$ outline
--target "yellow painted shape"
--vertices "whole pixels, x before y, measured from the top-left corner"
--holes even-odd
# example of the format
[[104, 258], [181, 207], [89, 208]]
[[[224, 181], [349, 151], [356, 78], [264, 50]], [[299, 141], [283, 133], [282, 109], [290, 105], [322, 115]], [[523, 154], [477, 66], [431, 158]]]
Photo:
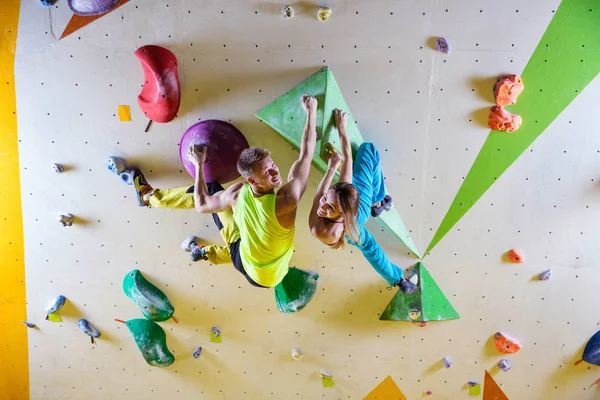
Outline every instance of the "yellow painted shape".
[[332, 377], [330, 377], [324, 376], [322, 379], [322, 383], [324, 388], [332, 387], [334, 386], [334, 382]]
[[54, 313], [52, 314], [48, 314], [48, 321], [53, 322], [62, 322], [62, 319], [59, 313]]
[[24, 248], [20, 184], [14, 67], [17, 34], [20, 6], [20, 0], [8, 0], [3, 2], [0, 14], [0, 27], [2, 38], [0, 42], [0, 75], [2, 79], [0, 86], [0, 167], [0, 313], [2, 320], [0, 327], [0, 392], [1, 399], [29, 399], [28, 349], [27, 328], [20, 322], [26, 319]]
[[407, 400], [406, 396], [402, 392], [392, 378], [388, 376], [374, 389], [362, 400]]
[[130, 106], [128, 105], [118, 105], [118, 112], [119, 120], [122, 122], [129, 122], [131, 121], [131, 117]]

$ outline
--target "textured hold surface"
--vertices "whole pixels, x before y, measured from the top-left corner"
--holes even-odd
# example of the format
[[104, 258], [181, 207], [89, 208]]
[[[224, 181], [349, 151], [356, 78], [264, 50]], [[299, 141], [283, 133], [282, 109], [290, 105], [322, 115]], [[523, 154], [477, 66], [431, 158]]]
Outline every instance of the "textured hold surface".
[[418, 290], [409, 295], [402, 293], [399, 289], [380, 317], [380, 320], [423, 322], [458, 319], [459, 316], [446, 297], [422, 263], [419, 262], [413, 269], [413, 273], [419, 276]]
[[52, 314], [56, 313], [61, 310], [64, 305], [66, 301], [66, 297], [62, 295], [59, 295], [45, 308], [46, 314]]
[[515, 353], [521, 350], [522, 347], [518, 340], [512, 337], [501, 332], [497, 332], [494, 337], [495, 346], [498, 351], [502, 353], [511, 354]]
[[164, 293], [145, 278], [139, 270], [133, 270], [126, 275], [123, 281], [123, 289], [125, 293], [140, 309], [145, 317], [154, 321], [164, 321], [170, 319], [174, 313], [174, 309], [167, 297]]
[[168, 349], [166, 339], [166, 335], [164, 331], [159, 325], [152, 321], [145, 319], [135, 319], [125, 322], [130, 331], [139, 349], [147, 363], [152, 366], [161, 367], [166, 367], [171, 365], [176, 359]]
[[500, 369], [504, 372], [508, 372], [512, 367], [512, 362], [508, 359], [501, 359], [497, 364]]
[[600, 366], [600, 330], [592, 336], [586, 345], [583, 354], [583, 360], [593, 365]]
[[452, 361], [450, 357], [444, 357], [443, 362], [445, 368], [447, 369], [451, 367], [452, 365]]
[[[329, 142], [341, 153], [338, 133], [335, 129], [333, 111], [338, 108], [350, 113], [349, 108], [330, 69], [325, 67], [302, 82], [274, 101], [257, 112], [256, 116], [272, 128], [284, 139], [299, 150], [304, 126], [306, 119], [306, 115], [300, 103], [301, 97], [306, 94], [315, 96], [318, 100], [317, 119], [317, 144], [312, 164], [320, 171], [324, 173], [327, 169], [327, 163], [323, 158], [326, 154], [325, 150]], [[416, 256], [421, 257], [396, 208], [383, 214], [375, 220], [383, 226], [386, 231], [399, 240]], [[362, 137], [353, 117], [349, 117], [347, 127], [347, 134], [352, 144], [354, 153], [363, 141]]]
[[517, 75], [506, 75], [498, 78], [494, 86], [493, 90], [496, 103], [499, 106], [506, 106], [516, 104], [517, 99], [524, 89], [524, 85], [522, 79]]
[[74, 217], [72, 214], [68, 213], [69, 214], [61, 214], [57, 216], [57, 220], [61, 223], [63, 227], [68, 227], [73, 225], [74, 221]]
[[175, 118], [180, 106], [180, 87], [178, 75], [178, 64], [176, 56], [169, 50], [160, 46], [148, 45], [140, 48], [135, 51], [135, 55], [141, 63], [144, 74], [144, 82], [142, 90], [138, 97], [138, 103], [140, 108], [149, 119], [155, 122], [164, 123], [170, 122]]
[[303, 309], [310, 301], [314, 295], [316, 290], [319, 277], [318, 273], [304, 271], [297, 268], [291, 267], [281, 283], [274, 288], [275, 298], [279, 311], [283, 313], [294, 313]]
[[81, 16], [93, 16], [103, 14], [109, 11], [114, 7], [115, 7], [119, 0], [68, 0], [68, 4], [74, 14]]
[[436, 40], [436, 47], [438, 51], [447, 54], [449, 54], [450, 50], [450, 46], [448, 42], [444, 37], [441, 37]]
[[522, 251], [518, 249], [511, 249], [508, 253], [507, 255], [510, 261], [516, 263], [523, 263], [524, 261], [524, 256]]
[[105, 163], [108, 170], [118, 175], [127, 169], [125, 161], [121, 158], [113, 156], [111, 156], [106, 159]]
[[239, 156], [243, 150], [249, 147], [247, 140], [244, 136], [236, 127], [229, 123], [218, 120], [205, 120], [197, 123], [188, 128], [181, 139], [179, 151], [181, 160], [186, 170], [191, 176], [195, 178], [195, 167], [192, 162], [188, 160], [187, 153], [191, 145], [202, 145], [207, 147], [207, 152], [204, 170], [206, 182], [217, 182], [225, 184], [237, 179], [240, 175], [237, 169], [237, 163]]
[[84, 319], [80, 319], [78, 322], [78, 326], [82, 332], [89, 336], [93, 338], [97, 338], [101, 336], [101, 335], [100, 331], [93, 326], [88, 320]]
[[511, 113], [499, 106], [494, 106], [490, 108], [490, 113], [488, 123], [489, 128], [500, 131], [513, 132], [520, 128], [522, 123], [522, 119], [519, 115]]

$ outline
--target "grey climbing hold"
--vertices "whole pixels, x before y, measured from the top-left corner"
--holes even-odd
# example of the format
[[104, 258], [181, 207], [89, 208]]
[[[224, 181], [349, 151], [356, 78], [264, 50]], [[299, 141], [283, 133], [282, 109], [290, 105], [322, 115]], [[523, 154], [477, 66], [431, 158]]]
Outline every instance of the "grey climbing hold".
[[40, 2], [43, 6], [50, 7], [54, 6], [58, 1], [59, 0], [40, 0]]
[[216, 337], [218, 337], [222, 334], [221, 333], [220, 329], [216, 327], [212, 327], [211, 330], [212, 334]]
[[293, 359], [297, 360], [301, 360], [303, 356], [303, 354], [300, 348], [293, 348], [291, 354]]
[[33, 328], [32, 329], [37, 327], [37, 325], [31, 322], [23, 320], [22, 323], [29, 328]]
[[437, 39], [436, 44], [437, 50], [446, 54], [449, 54], [450, 50], [450, 46], [448, 42], [444, 37], [441, 37]]
[[74, 217], [73, 215], [69, 213], [70, 214], [60, 214], [57, 216], [57, 220], [61, 223], [63, 227], [72, 226], [74, 222]]
[[497, 364], [500, 369], [504, 372], [508, 372], [512, 367], [512, 362], [508, 359], [501, 359]]
[[126, 170], [126, 164], [124, 160], [118, 157], [112, 156], [106, 159], [105, 163], [108, 170], [118, 175], [122, 173], [122, 172]]
[[552, 273], [552, 269], [550, 269], [543, 272], [538, 276], [538, 280], [544, 281], [550, 279]]
[[78, 322], [78, 326], [86, 335], [90, 336], [92, 344], [93, 342], [94, 344], [94, 338], [97, 338], [101, 336], [101, 334], [90, 322], [85, 319], [80, 319]]
[[324, 369], [320, 369], [319, 372], [321, 378], [330, 377], [330, 378], [333, 377], [333, 374]]
[[443, 362], [446, 369], [450, 368], [452, 365], [452, 361], [450, 357], [444, 357]]
[[295, 12], [292, 6], [290, 5], [286, 5], [282, 10], [282, 14], [285, 19], [290, 19], [294, 17], [295, 13]]
[[192, 354], [193, 358], [197, 359], [198, 357], [199, 359], [202, 354], [202, 350], [203, 350], [201, 346], [199, 346]]
[[467, 383], [470, 387], [474, 387], [478, 385], [478, 382], [476, 381], [468, 381]]
[[59, 311], [64, 305], [66, 301], [66, 297], [62, 295], [58, 295], [54, 300], [54, 301], [47, 306], [45, 310], [46, 314], [53, 314]]
[[128, 185], [132, 185], [133, 183], [133, 177], [134, 173], [133, 170], [125, 170], [119, 174], [119, 176], [124, 183]]
[[64, 167], [62, 165], [55, 163], [53, 164], [53, 168], [56, 174], [57, 173], [62, 173], [64, 171]]

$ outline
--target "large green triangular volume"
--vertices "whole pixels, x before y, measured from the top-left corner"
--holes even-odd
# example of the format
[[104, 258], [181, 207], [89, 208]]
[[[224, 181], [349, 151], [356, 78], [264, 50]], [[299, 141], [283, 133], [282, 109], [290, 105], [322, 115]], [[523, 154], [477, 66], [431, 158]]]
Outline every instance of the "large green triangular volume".
[[399, 290], [381, 315], [380, 320], [422, 322], [458, 319], [459, 315], [423, 264], [419, 262], [412, 271], [418, 276], [417, 290], [415, 293], [408, 295]]
[[[340, 151], [339, 138], [334, 126], [333, 110], [338, 108], [349, 112], [349, 108], [330, 69], [325, 67], [259, 111], [256, 116], [276, 131], [279, 135], [296, 148], [300, 148], [306, 117], [300, 102], [302, 95], [307, 94], [315, 96], [319, 103], [317, 114], [317, 131], [319, 136], [313, 161], [313, 165], [323, 173], [327, 170], [327, 162], [322, 158], [324, 145], [329, 142]], [[417, 257], [421, 257], [396, 209], [390, 212], [384, 213], [377, 220], [384, 229], [402, 243]], [[364, 141], [353, 118], [349, 118], [347, 130], [354, 151]]]
[[597, 39], [600, 35], [600, 17], [597, 0], [563, 0], [521, 75], [525, 88], [516, 105], [512, 106], [511, 112], [521, 115], [524, 121], [520, 129], [513, 133], [491, 131], [443, 220], [437, 230], [426, 252], [431, 251], [435, 246], [509, 167], [545, 130], [600, 72], [600, 53], [597, 49]]
[[123, 289], [126, 295], [138, 306], [145, 317], [151, 320], [160, 322], [170, 319], [174, 313], [174, 308], [169, 301], [167, 297], [164, 293], [145, 278], [139, 270], [132, 270], [124, 277], [123, 284]]
[[317, 273], [304, 271], [300, 269], [292, 267], [281, 282], [275, 286], [274, 292], [277, 306], [280, 312], [288, 314], [297, 312], [303, 309], [311, 300], [316, 292], [319, 276]]

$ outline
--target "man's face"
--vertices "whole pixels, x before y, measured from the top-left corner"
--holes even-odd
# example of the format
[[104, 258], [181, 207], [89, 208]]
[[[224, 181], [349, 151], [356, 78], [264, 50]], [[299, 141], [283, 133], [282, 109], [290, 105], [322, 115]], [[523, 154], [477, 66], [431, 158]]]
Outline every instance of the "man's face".
[[282, 184], [282, 179], [278, 168], [270, 156], [266, 158], [254, 165], [253, 172], [253, 176], [249, 180], [250, 182], [255, 184], [265, 189], [272, 189], [277, 187]]

